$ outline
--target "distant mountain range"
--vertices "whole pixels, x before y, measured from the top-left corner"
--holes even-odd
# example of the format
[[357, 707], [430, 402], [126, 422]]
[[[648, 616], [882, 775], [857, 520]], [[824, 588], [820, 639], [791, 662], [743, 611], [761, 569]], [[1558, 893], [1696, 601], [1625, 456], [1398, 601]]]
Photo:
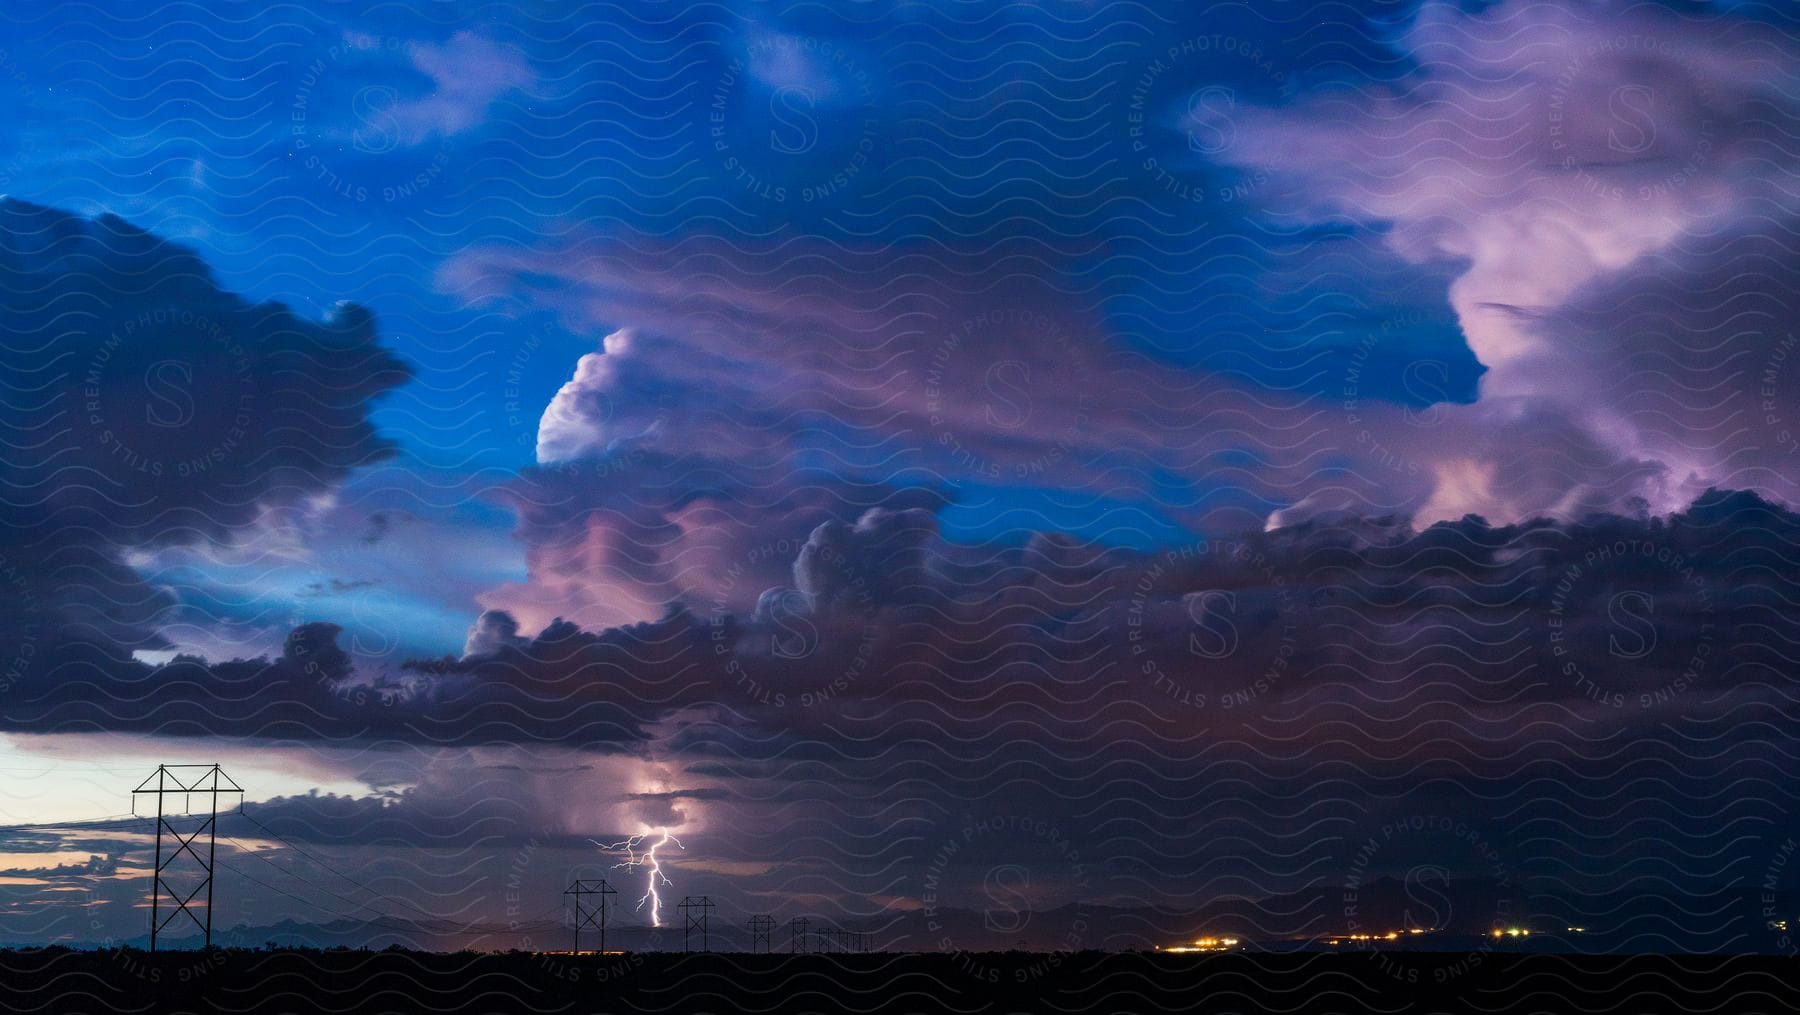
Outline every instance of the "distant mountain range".
[[[1382, 878], [1352, 890], [1333, 886], [1259, 900], [1219, 900], [1185, 911], [1069, 904], [1038, 912], [960, 908], [913, 909], [837, 924], [812, 916], [799, 936], [788, 914], [777, 913], [768, 944], [777, 952], [788, 952], [802, 935], [808, 952], [877, 951], [1129, 950], [1188, 945], [1200, 937], [1234, 938], [1236, 950], [1266, 951], [1380, 949], [1455, 951], [1660, 953], [1665, 952], [1783, 952], [1800, 937], [1769, 928], [1765, 910], [1800, 929], [1800, 901], [1787, 894], [1768, 899], [1754, 886], [1743, 886], [1697, 898], [1625, 894], [1581, 898], [1578, 905], [1541, 898], [1522, 898], [1491, 880], [1467, 879], [1422, 884]], [[465, 925], [391, 917], [373, 921], [345, 920], [242, 925], [214, 932], [215, 945], [383, 949], [390, 946], [433, 951], [565, 950], [574, 938], [567, 924], [516, 928], [501, 924]], [[611, 914], [606, 939], [608, 949], [678, 951], [684, 947], [681, 916], [671, 911], [668, 925], [657, 929], [639, 925], [637, 914]], [[705, 946], [718, 951], [751, 951], [750, 915], [715, 912], [706, 923]], [[147, 934], [121, 942], [57, 942], [74, 947], [146, 947]], [[194, 947], [198, 937], [165, 938], [170, 947]], [[598, 932], [582, 930], [583, 949], [598, 947]], [[687, 943], [697, 951], [703, 944], [697, 929]]]

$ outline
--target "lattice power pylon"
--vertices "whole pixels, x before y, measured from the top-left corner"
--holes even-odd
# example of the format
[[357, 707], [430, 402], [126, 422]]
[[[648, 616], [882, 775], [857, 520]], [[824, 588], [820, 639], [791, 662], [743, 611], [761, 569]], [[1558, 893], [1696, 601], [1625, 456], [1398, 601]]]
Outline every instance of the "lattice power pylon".
[[[162, 765], [133, 792], [133, 813], [136, 814], [136, 795], [154, 794], [157, 802], [156, 848], [151, 889], [150, 949], [155, 952], [162, 929], [180, 913], [186, 913], [204, 936], [205, 947], [210, 948], [213, 906], [213, 887], [216, 856], [216, 823], [219, 794], [238, 793], [240, 810], [243, 790], [216, 765]], [[171, 795], [181, 795], [186, 799], [182, 813], [192, 814], [192, 797], [200, 793], [208, 802], [208, 819], [188, 835], [184, 835], [167, 820], [164, 798]], [[204, 877], [185, 897], [166, 882], [165, 871], [184, 852], [190, 855], [203, 871]], [[204, 922], [194, 912], [194, 901], [203, 889], [206, 895]], [[204, 858], [193, 846], [201, 833], [208, 835], [207, 852]], [[163, 853], [165, 829], [175, 841], [176, 847], [165, 860]], [[165, 893], [171, 907], [166, 917], [162, 913]]]
[[809, 920], [804, 917], [794, 917], [790, 923], [791, 936], [790, 945], [790, 952], [796, 954], [802, 954], [807, 953], [806, 936]]
[[753, 954], [760, 952], [766, 954], [772, 952], [772, 933], [775, 922], [773, 916], [768, 914], [760, 914], [752, 917], [749, 922], [749, 927], [751, 934], [751, 950]]
[[[574, 896], [575, 917], [573, 951], [578, 954], [580, 930], [585, 926], [597, 928], [599, 936], [599, 951], [604, 955], [606, 948], [605, 943], [607, 896], [617, 894], [604, 879], [586, 880], [577, 878], [562, 894]], [[590, 909], [585, 904], [585, 898], [591, 895], [600, 895], [598, 906]]]
[[708, 915], [715, 905], [708, 896], [687, 896], [682, 899], [677, 908], [682, 912], [684, 919], [684, 952], [690, 951], [690, 935], [697, 930], [702, 939], [702, 951], [708, 950]]
[[851, 953], [867, 951], [866, 932], [851, 930], [838, 927], [822, 927], [815, 931], [815, 951], [820, 954], [831, 953]]

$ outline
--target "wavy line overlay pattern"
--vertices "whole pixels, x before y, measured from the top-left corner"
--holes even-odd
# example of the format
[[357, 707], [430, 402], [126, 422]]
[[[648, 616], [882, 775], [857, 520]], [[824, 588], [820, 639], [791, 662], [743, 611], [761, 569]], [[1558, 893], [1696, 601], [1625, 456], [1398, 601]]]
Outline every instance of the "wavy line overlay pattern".
[[[243, 950], [273, 945], [533, 952], [535, 977], [631, 985], [665, 1009], [653, 953], [696, 945], [684, 898], [707, 896], [709, 950], [839, 952], [845, 964], [795, 968], [774, 988], [862, 1000], [1015, 982], [1047, 1004], [1200, 1005], [1153, 960], [1093, 957], [1094, 982], [1069, 979], [1068, 956], [1173, 949], [1251, 953], [1275, 965], [1216, 966], [1213, 997], [1267, 976], [1290, 1008], [1335, 990], [1341, 953], [1378, 987], [1432, 982], [1471, 1011], [1542, 995], [1605, 1011], [1666, 990], [1794, 998], [1733, 956], [1794, 954], [1800, 906], [1800, 30], [1776, 3], [1374, 0], [1148, 4], [1139, 0], [331, 4], [83, 1], [0, 13], [0, 500], [0, 944], [100, 949], [103, 976], [49, 952], [6, 952], [0, 974], [125, 1007], [109, 983], [177, 981], [336, 994], [340, 968]], [[218, 819], [212, 950], [159, 966], [144, 954], [158, 822], [129, 792], [162, 763], [221, 763], [246, 791]], [[575, 879], [607, 879], [611, 957], [570, 958]], [[1616, 994], [1593, 956], [1687, 954], [1703, 971]], [[389, 1003], [446, 1006], [470, 982], [420, 956]], [[692, 968], [715, 991], [749, 967], [728, 955]], [[860, 953], [944, 952], [921, 974]], [[171, 823], [199, 829], [212, 800], [189, 794]]]

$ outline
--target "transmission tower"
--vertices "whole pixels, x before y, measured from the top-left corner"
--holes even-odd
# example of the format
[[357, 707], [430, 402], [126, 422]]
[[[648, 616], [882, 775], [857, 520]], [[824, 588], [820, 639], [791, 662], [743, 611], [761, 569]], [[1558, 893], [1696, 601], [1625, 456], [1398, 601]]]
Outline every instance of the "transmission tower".
[[749, 926], [751, 933], [751, 952], [755, 955], [759, 950], [765, 954], [772, 952], [772, 932], [775, 922], [772, 915], [760, 914], [752, 917], [749, 922]]
[[[575, 917], [573, 951], [580, 954], [579, 941], [580, 930], [585, 926], [597, 927], [600, 943], [599, 952], [605, 954], [605, 940], [607, 896], [617, 894], [604, 879], [586, 880], [577, 878], [562, 894], [574, 896]], [[590, 895], [600, 895], [599, 905], [592, 909], [585, 908], [584, 899]]]
[[790, 923], [791, 934], [790, 947], [790, 953], [801, 954], [807, 953], [806, 938], [808, 919], [803, 917], [794, 917]]
[[698, 931], [702, 938], [702, 951], [708, 950], [708, 914], [715, 906], [708, 896], [687, 896], [682, 899], [678, 906], [684, 917], [684, 952], [689, 951], [689, 938], [693, 932]]
[[[822, 927], [814, 931], [814, 951], [821, 954], [836, 953], [849, 953], [866, 951], [866, 932], [851, 930], [839, 927]], [[799, 933], [804, 934], [803, 926]]]
[[[136, 814], [136, 795], [155, 794], [157, 810], [156, 842], [151, 891], [150, 948], [154, 953], [161, 931], [180, 913], [186, 913], [203, 934], [205, 947], [211, 947], [214, 869], [216, 858], [216, 823], [219, 794], [238, 793], [241, 811], [243, 790], [216, 765], [159, 765], [157, 771], [133, 791], [133, 814]], [[183, 795], [184, 801], [183, 814], [193, 814], [191, 797], [198, 792], [208, 800], [208, 816], [205, 822], [185, 836], [168, 821], [163, 800], [169, 795]], [[164, 875], [165, 870], [184, 852], [190, 855], [204, 873], [204, 877], [185, 897], [169, 885]], [[203, 889], [206, 895], [204, 923], [194, 912], [193, 902]], [[208, 836], [207, 853], [203, 859], [193, 844], [203, 832]], [[177, 844], [173, 852], [164, 858], [163, 836], [165, 829]], [[165, 918], [161, 914], [165, 893], [172, 907]]]

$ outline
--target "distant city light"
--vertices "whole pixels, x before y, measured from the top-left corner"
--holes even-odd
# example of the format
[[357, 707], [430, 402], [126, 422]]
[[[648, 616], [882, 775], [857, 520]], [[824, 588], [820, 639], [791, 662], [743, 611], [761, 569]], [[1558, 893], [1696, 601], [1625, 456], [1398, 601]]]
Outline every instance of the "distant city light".
[[1229, 950], [1239, 943], [1239, 938], [1226, 936], [1203, 936], [1193, 941], [1191, 945], [1178, 945], [1165, 948], [1157, 945], [1157, 951], [1177, 954], [1203, 952], [1219, 952]]
[[1436, 932], [1438, 928], [1415, 928], [1402, 931], [1398, 930], [1381, 933], [1357, 933], [1333, 935], [1326, 939], [1327, 943], [1335, 946], [1347, 943], [1373, 943], [1385, 941], [1397, 941], [1404, 935], [1419, 935]]

